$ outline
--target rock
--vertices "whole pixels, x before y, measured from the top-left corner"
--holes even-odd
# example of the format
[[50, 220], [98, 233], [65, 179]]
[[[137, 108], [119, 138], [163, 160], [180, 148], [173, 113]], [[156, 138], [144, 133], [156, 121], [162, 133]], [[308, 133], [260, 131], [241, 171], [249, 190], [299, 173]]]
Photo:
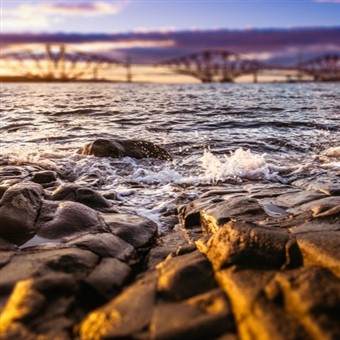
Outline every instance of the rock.
[[316, 265], [321, 266], [330, 270], [335, 275], [340, 279], [340, 231], [323, 231], [321, 232], [311, 232], [298, 234], [296, 235], [297, 243], [302, 254], [303, 260], [304, 265]]
[[304, 191], [300, 191], [302, 192], [286, 193], [275, 198], [274, 201], [275, 204], [281, 205], [287, 208], [291, 208], [302, 205], [303, 204], [320, 199], [325, 197], [325, 193], [316, 192]]
[[220, 289], [211, 291], [184, 301], [170, 304], [158, 304], [154, 311], [151, 327], [151, 339], [211, 339], [224, 333], [234, 331], [235, 328], [231, 311], [228, 303], [223, 293]]
[[103, 214], [102, 216], [105, 222], [113, 233], [123, 239], [137, 249], [138, 248], [145, 247], [150, 245], [154, 242], [157, 235], [157, 224], [151, 220], [147, 218], [135, 215], [125, 214]]
[[157, 267], [160, 271], [157, 288], [158, 292], [164, 297], [171, 300], [182, 300], [207, 291], [216, 287], [213, 272], [210, 264], [206, 257], [195, 250], [194, 252], [172, 258], [168, 258]]
[[282, 303], [279, 296], [267, 294], [266, 288], [275, 275], [275, 271], [254, 269], [246, 269], [234, 266], [230, 268], [222, 270], [216, 273], [216, 277], [219, 284], [226, 294], [230, 299], [236, 322], [238, 331], [238, 335], [240, 339], [278, 339], [282, 340], [291, 339], [310, 339], [311, 337], [301, 325], [292, 315], [282, 308]]
[[7, 239], [14, 243], [20, 243], [21, 238], [36, 232], [37, 227], [35, 223], [42, 203], [43, 189], [41, 185], [29, 182], [23, 182], [14, 185], [7, 189], [0, 201], [0, 237]]
[[109, 211], [112, 205], [110, 202], [97, 192], [95, 190], [88, 188], [84, 188], [74, 184], [61, 184], [52, 194], [51, 199], [53, 200], [74, 201], [85, 205], [97, 210], [104, 211]]
[[37, 172], [33, 175], [32, 182], [33, 182], [41, 184], [45, 184], [53, 182], [57, 180], [56, 175], [57, 174], [53, 171], [39, 171], [41, 172]]
[[305, 267], [277, 274], [275, 280], [280, 287], [284, 295], [285, 307], [288, 312], [295, 316], [298, 320], [305, 328], [310, 335], [310, 338], [321, 339], [338, 339], [340, 336], [340, 327], [338, 318], [340, 310], [340, 280], [326, 269], [318, 267]]
[[110, 233], [100, 233], [96, 234], [84, 234], [78, 237], [70, 239], [67, 243], [67, 245], [80, 247], [89, 250], [93, 252], [101, 257], [113, 257], [126, 262], [131, 258], [136, 256], [134, 248], [128, 243], [119, 237]]
[[130, 286], [114, 299], [102, 307], [89, 313], [80, 325], [80, 338], [84, 340], [91, 340], [95, 338], [99, 339], [128, 338], [135, 338], [136, 335], [148, 327], [150, 323], [155, 302], [156, 292], [156, 280], [154, 274], [152, 273], [139, 280]]
[[39, 218], [38, 224], [40, 227], [38, 235], [45, 238], [56, 239], [84, 232], [95, 233], [107, 232], [109, 230], [98, 213], [85, 205], [75, 202], [66, 201], [56, 205], [57, 208], [55, 212], [47, 211], [42, 211]]
[[86, 276], [89, 271], [97, 264], [98, 258], [96, 255], [89, 251], [76, 248], [65, 248], [67, 249], [47, 250], [49, 251], [40, 252], [28, 251], [22, 252], [13, 257], [9, 263], [0, 270], [1, 284], [3, 292], [10, 292], [14, 286], [18, 281], [25, 280], [39, 276], [42, 277], [53, 272], [57, 272], [72, 273], [73, 276], [78, 277]]
[[327, 195], [340, 195], [340, 180], [334, 177], [331, 181], [328, 176], [326, 177], [318, 176], [317, 179], [312, 178], [302, 179], [296, 181], [292, 183], [293, 185], [308, 191], [312, 191], [321, 192]]
[[280, 268], [293, 259], [286, 258], [286, 254], [293, 251], [286, 248], [296, 248], [296, 244], [289, 242], [289, 236], [287, 231], [275, 228], [263, 227], [258, 227], [250, 223], [238, 222], [229, 222], [219, 229], [209, 240], [204, 247], [197, 242], [198, 249], [207, 255], [215, 270], [236, 264], [252, 267], [265, 268]]
[[91, 273], [84, 281], [99, 293], [104, 299], [111, 298], [114, 293], [117, 293], [117, 289], [123, 286], [124, 283], [130, 274], [131, 270], [129, 266], [122, 262], [114, 258], [104, 258], [95, 268]]
[[1, 181], [0, 186], [0, 199], [1, 199], [7, 189], [16, 184], [21, 182], [21, 180], [19, 179], [9, 179]]
[[233, 197], [228, 201], [224, 201], [200, 210], [201, 225], [204, 231], [208, 232], [216, 232], [222, 225], [231, 220], [245, 221], [250, 222], [257, 222], [262, 221], [268, 218], [268, 216], [263, 208], [256, 199], [253, 199], [245, 197]]
[[[0, 316], [0, 329], [1, 337], [8, 339], [35, 339], [40, 338], [59, 339], [70, 339], [69, 335], [73, 324], [72, 320], [68, 320], [65, 316], [74, 300], [73, 296], [76, 286], [75, 281], [70, 275], [60, 274], [56, 274], [40, 278], [30, 279], [18, 282]], [[50, 303], [50, 296], [53, 296], [53, 304]]]
[[13, 251], [6, 251], [0, 250], [0, 268], [4, 267], [7, 263], [8, 264], [15, 254], [15, 252]]
[[85, 145], [79, 152], [85, 155], [93, 155], [99, 157], [107, 157], [120, 158], [126, 156], [139, 159], [142, 158], [155, 158], [163, 160], [170, 160], [172, 159], [168, 152], [160, 147], [150, 142], [139, 140], [116, 140], [98, 139], [91, 143]]

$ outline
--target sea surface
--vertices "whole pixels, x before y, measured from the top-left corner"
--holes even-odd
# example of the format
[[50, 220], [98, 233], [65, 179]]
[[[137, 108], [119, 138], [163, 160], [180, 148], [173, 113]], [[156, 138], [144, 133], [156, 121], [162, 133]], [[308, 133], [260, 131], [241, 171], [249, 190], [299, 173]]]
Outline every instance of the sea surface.
[[[112, 193], [116, 194], [116, 204], [119, 210], [149, 217], [157, 222], [161, 231], [164, 226], [161, 216], [170, 207], [175, 207], [181, 198], [193, 199], [209, 187], [229, 183], [290, 183], [296, 179], [312, 176], [339, 176], [340, 166], [340, 97], [339, 84], [331, 83], [273, 84], [218, 84], [186, 85], [82, 83], [42, 84], [1, 84], [1, 100], [0, 181], [8, 179], [8, 167], [18, 167], [21, 178], [29, 178], [36, 169], [49, 169], [70, 174], [74, 183], [92, 188], [104, 194]], [[138, 160], [126, 157], [121, 159], [100, 158], [78, 154], [79, 147], [98, 138], [139, 139], [153, 142], [165, 148], [173, 157], [173, 161], [166, 162], [153, 159]]]

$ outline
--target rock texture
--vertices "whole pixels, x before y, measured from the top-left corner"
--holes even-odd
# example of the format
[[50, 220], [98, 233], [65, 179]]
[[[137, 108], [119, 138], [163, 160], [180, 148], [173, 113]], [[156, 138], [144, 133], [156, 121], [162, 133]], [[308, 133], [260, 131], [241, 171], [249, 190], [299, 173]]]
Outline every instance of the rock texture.
[[[13, 340], [40, 339], [234, 339], [246, 340], [257, 339], [340, 339], [340, 203], [336, 185], [328, 186], [299, 180], [291, 185], [267, 184], [224, 185], [205, 192], [198, 198], [177, 207], [181, 225], [174, 228], [166, 235], [159, 235], [156, 224], [149, 219], [131, 214], [112, 213], [100, 208], [111, 208], [111, 202], [93, 190], [72, 184], [64, 184], [50, 194], [40, 184], [24, 181], [16, 182], [14, 177], [23, 175], [15, 168], [9, 168], [3, 173], [7, 176], [1, 191], [0, 212], [0, 338]], [[103, 144], [84, 147], [83, 153], [112, 156], [103, 152]], [[125, 152], [129, 146], [114, 145], [105, 152]], [[53, 178], [46, 173], [34, 181], [47, 182]]]
[[155, 158], [163, 160], [171, 160], [171, 157], [168, 152], [164, 149], [150, 142], [141, 140], [116, 140], [98, 139], [93, 142], [85, 145], [79, 152], [85, 155], [93, 155], [99, 157], [105, 157], [120, 158], [126, 156], [139, 159], [142, 158]]

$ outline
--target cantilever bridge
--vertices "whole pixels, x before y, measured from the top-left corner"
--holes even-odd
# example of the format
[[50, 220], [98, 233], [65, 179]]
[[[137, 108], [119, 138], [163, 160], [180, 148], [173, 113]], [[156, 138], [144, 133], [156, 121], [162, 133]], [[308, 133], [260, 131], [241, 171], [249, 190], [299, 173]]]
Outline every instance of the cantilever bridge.
[[300, 76], [305, 75], [312, 76], [315, 81], [340, 81], [340, 55], [327, 55], [300, 63], [292, 67], [274, 66], [254, 60], [247, 59], [235, 53], [227, 51], [203, 51], [168, 60], [158, 64], [160, 66], [168, 66], [174, 73], [189, 75], [199, 79], [203, 82], [232, 82], [238, 77], [244, 75], [253, 75], [255, 83], [257, 80], [257, 76], [260, 71], [270, 70], [289, 71], [296, 71]]
[[[189, 54], [181, 57], [168, 60], [156, 65], [166, 67], [175, 73], [194, 77], [203, 82], [232, 82], [237, 78], [244, 75], [253, 75], [255, 83], [259, 73], [265, 71], [278, 71], [294, 72], [297, 80], [302, 79], [305, 74], [317, 81], [340, 81], [340, 54], [326, 55], [296, 64], [290, 67], [270, 65], [256, 60], [250, 60], [238, 54], [228, 51], [208, 51]], [[129, 61], [124, 62], [98, 54], [87, 53], [73, 50], [62, 44], [46, 44], [37, 49], [4, 53], [0, 55], [2, 69], [10, 69], [16, 76], [20, 76], [25, 79], [40, 80], [52, 80], [71, 81], [83, 79], [98, 80], [99, 73], [106, 72], [116, 67], [124, 68], [127, 82], [131, 82], [131, 69]]]
[[91, 79], [97, 79], [98, 75], [100, 71], [108, 70], [114, 67], [125, 67], [127, 71], [127, 81], [131, 81], [130, 64], [119, 61], [115, 59], [100, 55], [81, 52], [69, 49], [64, 45], [58, 45], [46, 44], [43, 49], [27, 50], [5, 53], [0, 55], [4, 68], [9, 69], [16, 74], [28, 79], [55, 80], [68, 80]]

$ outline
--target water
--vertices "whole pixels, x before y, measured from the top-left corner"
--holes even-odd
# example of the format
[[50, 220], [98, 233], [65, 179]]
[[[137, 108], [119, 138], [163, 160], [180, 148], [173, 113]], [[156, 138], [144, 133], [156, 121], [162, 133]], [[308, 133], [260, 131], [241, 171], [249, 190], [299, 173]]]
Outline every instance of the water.
[[[175, 206], [182, 197], [193, 199], [210, 185], [250, 181], [261, 182], [266, 181], [288, 183], [295, 179], [310, 175], [338, 176], [340, 168], [340, 112], [338, 84], [217, 84], [185, 85], [133, 84], [106, 84], [1, 84], [1, 156], [2, 180], [6, 179], [6, 166], [19, 166], [23, 178], [29, 178], [30, 174], [38, 169], [51, 169], [63, 173], [71, 173], [75, 183], [93, 188], [102, 193], [115, 192], [117, 198], [115, 203], [121, 212], [130, 212], [150, 217], [163, 227], [162, 214]], [[126, 157], [122, 159], [99, 158], [77, 154], [79, 147], [97, 138], [127, 138], [148, 140], [166, 148], [173, 156], [173, 162], [165, 162], [152, 159], [137, 160]]]

